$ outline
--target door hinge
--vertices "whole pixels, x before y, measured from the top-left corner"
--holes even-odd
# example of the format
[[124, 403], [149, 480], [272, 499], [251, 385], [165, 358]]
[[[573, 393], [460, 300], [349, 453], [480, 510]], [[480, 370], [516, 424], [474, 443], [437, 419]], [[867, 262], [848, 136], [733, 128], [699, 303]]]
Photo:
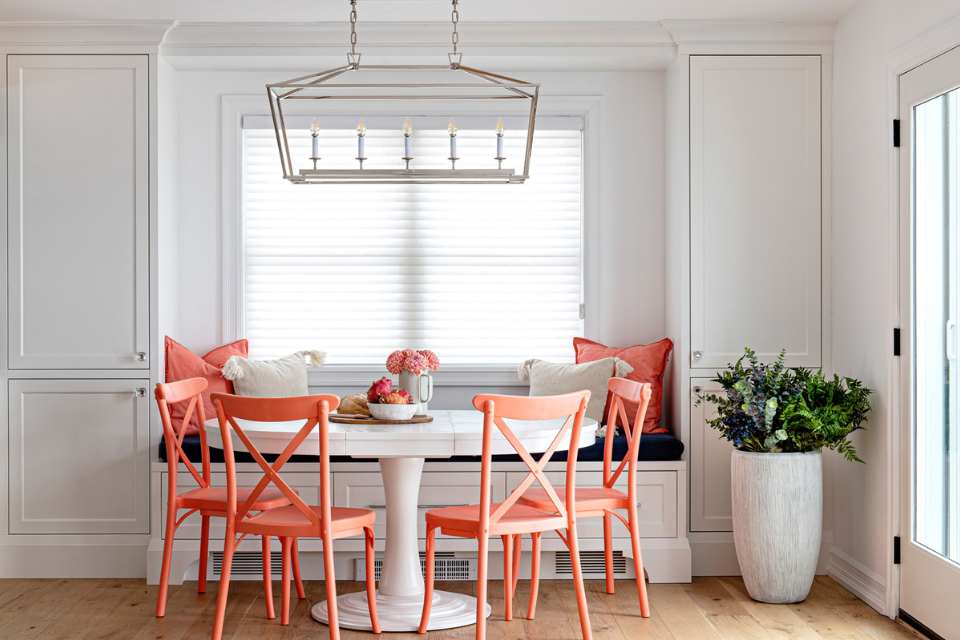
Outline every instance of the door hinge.
[[901, 565], [901, 541], [900, 536], [895, 536], [893, 540], [893, 561], [894, 565]]
[[893, 146], [898, 149], [901, 145], [900, 119], [894, 119], [893, 122], [892, 134], [893, 140]]
[[901, 356], [901, 331], [899, 327], [895, 327], [893, 331], [893, 356]]
[[585, 319], [585, 304], [580, 304], [579, 307], [579, 317], [581, 320]]

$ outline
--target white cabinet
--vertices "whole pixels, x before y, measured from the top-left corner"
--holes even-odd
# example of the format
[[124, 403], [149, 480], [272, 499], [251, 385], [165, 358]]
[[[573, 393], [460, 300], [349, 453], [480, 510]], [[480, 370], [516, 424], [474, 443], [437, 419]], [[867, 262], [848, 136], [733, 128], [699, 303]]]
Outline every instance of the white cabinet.
[[149, 468], [148, 420], [150, 395], [147, 380], [13, 380], [9, 382], [9, 533], [14, 534], [93, 534], [148, 533]]
[[784, 348], [791, 366], [817, 366], [821, 365], [821, 61], [820, 55], [741, 56], [690, 56], [690, 363], [691, 368], [723, 367], [750, 346], [765, 358], [773, 358]]
[[11, 369], [145, 369], [149, 368], [149, 212], [148, 57], [144, 55], [9, 55], [8, 59], [8, 177], [9, 365]]
[[708, 393], [720, 391], [720, 386], [713, 382], [693, 380], [691, 384], [692, 390], [690, 402], [691, 427], [690, 432], [690, 527], [691, 531], [702, 532], [732, 531], [732, 514], [730, 484], [730, 465], [732, 446], [727, 440], [721, 438], [718, 432], [707, 424], [707, 420], [715, 417], [716, 413], [712, 404], [705, 402], [701, 404], [697, 402], [698, 392]]
[[[637, 501], [641, 538], [671, 538], [677, 536], [678, 524], [677, 473], [673, 471], [642, 471], [637, 473]], [[580, 539], [603, 539], [602, 518], [584, 518], [577, 522], [578, 535]], [[577, 472], [576, 488], [597, 487], [602, 485], [602, 472], [598, 471], [585, 472]], [[546, 475], [555, 488], [563, 488], [565, 481], [565, 472], [547, 472]], [[507, 480], [508, 490], [522, 482], [528, 473], [508, 473]], [[615, 538], [629, 538], [629, 531], [615, 520], [613, 534]], [[627, 473], [625, 469], [616, 485], [617, 489], [627, 493]], [[535, 482], [534, 487], [540, 486]]]
[[[427, 509], [478, 503], [480, 498], [480, 475], [478, 471], [459, 472], [425, 472], [422, 476], [418, 498], [418, 536], [422, 539], [426, 538], [425, 515]], [[333, 502], [338, 506], [368, 508], [376, 512], [375, 535], [381, 540], [386, 534], [385, 496], [382, 475], [377, 472], [368, 473], [338, 472], [334, 474]], [[505, 499], [505, 473], [491, 473], [491, 499], [494, 503]]]

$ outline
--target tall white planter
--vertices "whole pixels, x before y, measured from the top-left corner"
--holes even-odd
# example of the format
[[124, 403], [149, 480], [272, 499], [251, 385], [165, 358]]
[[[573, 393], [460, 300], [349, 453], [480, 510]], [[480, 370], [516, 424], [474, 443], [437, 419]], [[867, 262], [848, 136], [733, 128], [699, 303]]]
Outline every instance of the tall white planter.
[[814, 577], [820, 550], [822, 523], [822, 460], [819, 452], [799, 453], [754, 453], [735, 450], [732, 457], [731, 474], [734, 540], [743, 579], [750, 596], [755, 600], [771, 603], [789, 603], [802, 601], [808, 596]]

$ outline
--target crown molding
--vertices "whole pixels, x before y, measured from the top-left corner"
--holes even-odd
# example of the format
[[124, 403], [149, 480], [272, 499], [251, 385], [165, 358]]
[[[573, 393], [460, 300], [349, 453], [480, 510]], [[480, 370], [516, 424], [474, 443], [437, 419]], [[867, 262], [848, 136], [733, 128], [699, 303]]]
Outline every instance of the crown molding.
[[[665, 20], [658, 22], [622, 21], [569, 22], [549, 21], [525, 22], [461, 22], [462, 45], [471, 63], [493, 68], [528, 69], [663, 69], [677, 57], [678, 47], [793, 46], [832, 46], [834, 24], [688, 20]], [[262, 69], [284, 67], [305, 69], [341, 63], [347, 49], [347, 31], [344, 22], [232, 22], [142, 20], [134, 21], [16, 21], [0, 22], [0, 45], [63, 47], [115, 46], [158, 47], [174, 68]], [[430, 63], [445, 59], [449, 46], [449, 24], [442, 22], [362, 22], [359, 27], [359, 44], [366, 63], [385, 63], [401, 55], [406, 63]]]
[[[669, 34], [656, 22], [602, 22], [580, 23], [543, 22], [473, 22], [460, 24], [462, 46], [471, 63], [514, 69], [540, 68], [664, 68], [675, 55], [675, 46]], [[265, 68], [293, 63], [296, 67], [341, 63], [348, 48], [347, 30], [344, 22], [180, 22], [166, 35], [161, 52], [176, 68], [230, 67]], [[402, 23], [366, 22], [359, 25], [359, 48], [368, 63], [389, 62], [394, 56], [403, 56], [405, 62], [415, 63], [445, 61], [450, 39], [449, 25], [445, 23], [406, 22]]]
[[[542, 21], [538, 22], [483, 22], [461, 23], [459, 27], [462, 43], [467, 46], [510, 46], [534, 47], [571, 46], [635, 47], [673, 45], [670, 35], [657, 22], [599, 22], [579, 23]], [[172, 50], [183, 47], [208, 48], [243, 46], [250, 47], [334, 47], [343, 52], [348, 44], [346, 23], [342, 22], [197, 22], [179, 21], [165, 40], [165, 47]], [[435, 47], [448, 48], [450, 39], [450, 24], [437, 22], [363, 22], [358, 24], [359, 44], [362, 49]]]
[[715, 44], [729, 45], [734, 44], [780, 44], [832, 44], [834, 37], [835, 23], [799, 23], [693, 20], [664, 20], [660, 23], [674, 43], [680, 46]]
[[163, 40], [165, 35], [174, 24], [173, 20], [139, 20], [133, 21], [92, 22], [74, 21], [0, 21], [0, 44], [30, 46], [38, 45], [59, 46], [130, 46], [157, 47]]

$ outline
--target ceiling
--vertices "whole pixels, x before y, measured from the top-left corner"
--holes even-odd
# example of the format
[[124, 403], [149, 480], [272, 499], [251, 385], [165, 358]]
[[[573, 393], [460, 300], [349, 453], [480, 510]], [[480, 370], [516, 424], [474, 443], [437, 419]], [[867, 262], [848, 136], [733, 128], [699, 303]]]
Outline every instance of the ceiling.
[[[678, 19], [796, 22], [836, 22], [857, 0], [608, 0], [604, 3], [575, 0], [461, 0], [462, 20], [507, 22], [520, 21], [651, 21]], [[348, 11], [348, 0], [166, 0], [0, 0], [0, 20], [119, 20], [168, 19], [190, 21], [344, 21]], [[388, 21], [420, 21], [447, 20], [450, 8], [449, 0], [357, 0], [361, 20]]]

